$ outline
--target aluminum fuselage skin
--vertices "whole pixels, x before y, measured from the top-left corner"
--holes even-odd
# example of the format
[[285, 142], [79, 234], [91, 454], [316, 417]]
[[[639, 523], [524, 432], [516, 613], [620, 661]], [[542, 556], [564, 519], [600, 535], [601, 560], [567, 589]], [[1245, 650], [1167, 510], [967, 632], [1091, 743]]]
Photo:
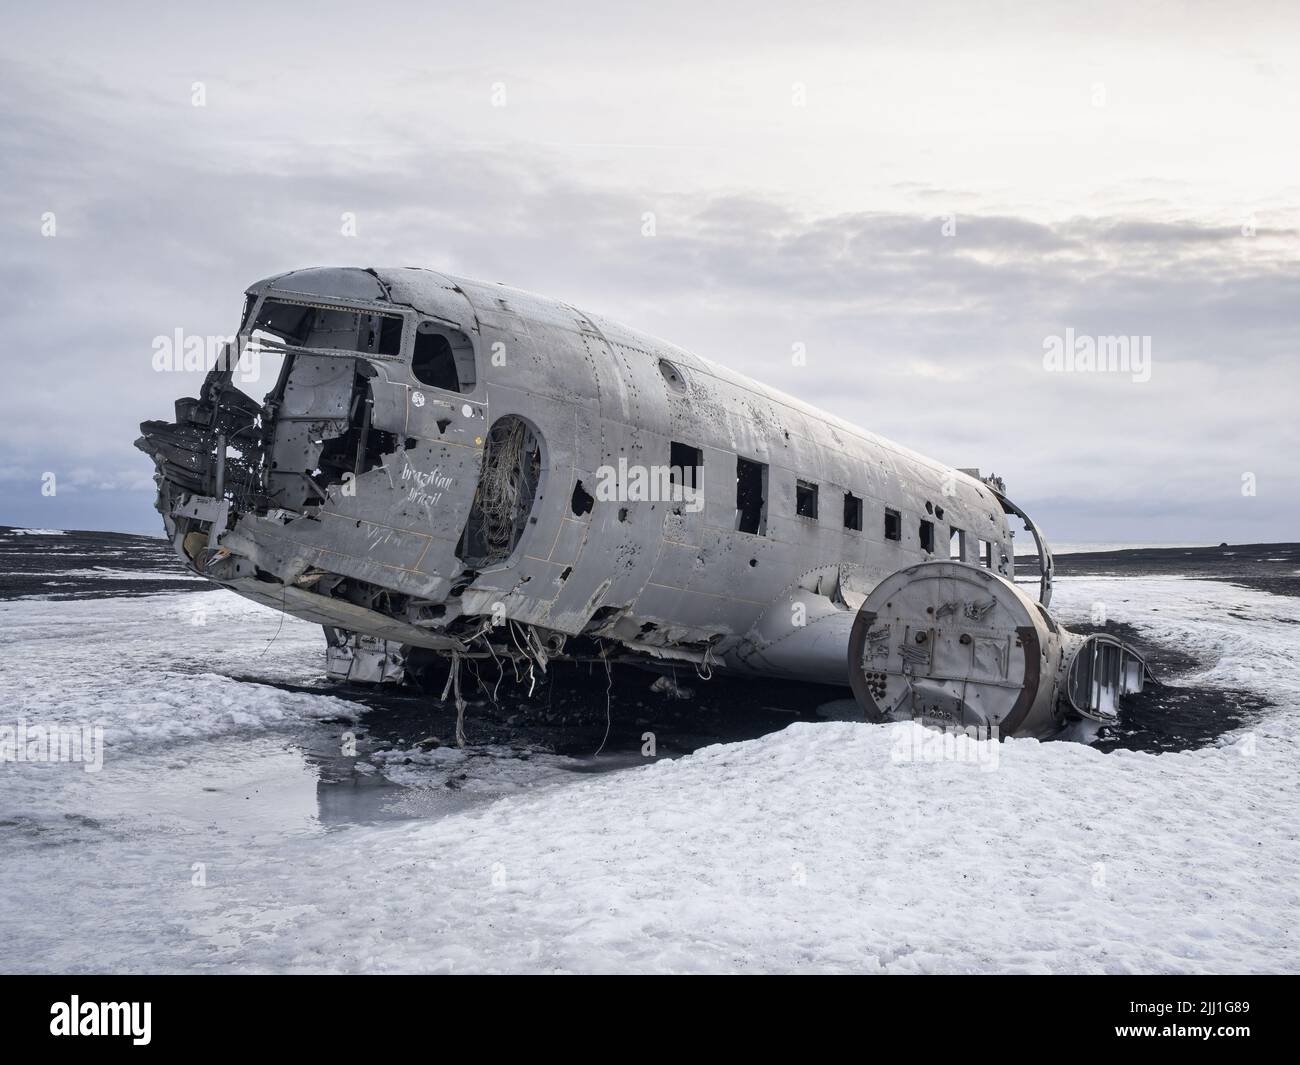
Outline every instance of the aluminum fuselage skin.
[[[451, 648], [446, 627], [462, 617], [504, 618], [558, 637], [590, 636], [635, 654], [766, 674], [846, 684], [843, 656], [854, 610], [877, 583], [904, 566], [949, 555], [951, 529], [964, 531], [965, 561], [980, 562], [979, 541], [991, 545], [984, 559], [996, 572], [1013, 577], [1012, 533], [998, 495], [977, 478], [927, 458], [720, 365], [558, 300], [420, 269], [325, 268], [290, 272], [251, 286], [245, 328], [268, 297], [402, 316], [402, 345], [397, 355], [316, 352], [297, 356], [272, 425], [281, 454], [294, 431], [303, 440], [336, 418], [357, 359], [369, 366], [373, 426], [399, 441], [382, 463], [306, 505], [242, 513], [236, 502], [212, 542], [221, 551], [198, 571], [246, 596], [317, 622], [437, 651]], [[524, 533], [508, 559], [470, 569], [456, 553], [475, 498], [489, 428], [507, 414], [524, 419], [541, 445], [541, 476]], [[596, 493], [602, 467], [665, 467], [674, 441], [702, 451], [700, 510], [669, 500], [605, 500]], [[413, 376], [410, 354], [419, 323], [434, 322], [468, 336], [474, 351], [475, 382], [468, 393], [433, 388]], [[323, 572], [355, 579], [423, 604], [438, 604], [438, 618], [393, 617], [319, 594], [312, 576]], [[766, 466], [762, 533], [737, 530], [737, 458]], [[796, 482], [817, 485], [817, 517], [797, 514]], [[862, 500], [861, 530], [844, 527], [844, 493]], [[595, 502], [582, 514], [573, 504], [578, 482]], [[886, 510], [898, 514], [898, 540], [886, 538]], [[922, 522], [932, 522], [934, 551], [922, 547]], [[187, 522], [167, 521], [178, 547]], [[171, 492], [165, 515], [185, 496]]]

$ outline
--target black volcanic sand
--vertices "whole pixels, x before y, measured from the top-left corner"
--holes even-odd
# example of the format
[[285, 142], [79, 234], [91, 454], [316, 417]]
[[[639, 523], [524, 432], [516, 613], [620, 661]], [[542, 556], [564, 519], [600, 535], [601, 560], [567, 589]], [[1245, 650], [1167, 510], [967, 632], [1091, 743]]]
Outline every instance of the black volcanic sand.
[[[495, 665], [478, 664], [485, 688], [478, 688], [472, 672], [462, 672], [462, 689], [466, 699], [465, 730], [468, 744], [531, 747], [580, 758], [596, 755], [636, 755], [638, 761], [648, 733], [654, 734], [654, 753], [659, 757], [685, 754], [710, 744], [751, 739], [779, 730], [796, 720], [823, 721], [828, 714], [818, 708], [836, 702], [834, 716], [862, 720], [850, 691], [828, 686], [734, 678], [700, 681], [690, 666], [677, 670], [675, 695], [651, 690], [659, 675], [630, 666], [612, 668], [609, 674], [598, 664], [552, 663], [529, 697], [527, 685], [515, 686], [509, 678], [501, 683], [494, 704]], [[319, 687], [289, 689], [331, 694], [371, 708], [362, 721], [371, 748], [408, 748], [420, 743], [454, 744], [456, 714], [453, 705], [439, 702], [441, 684], [426, 692], [402, 687], [321, 683]], [[256, 675], [235, 675], [234, 679], [256, 681]]]
[[[1061, 576], [1176, 576], [1224, 581], [1248, 588], [1291, 597], [1300, 596], [1300, 543], [1283, 543], [1191, 548], [1150, 548], [1054, 555], [1057, 574]], [[1017, 577], [1038, 572], [1037, 555], [1016, 555]]]
[[[211, 590], [211, 583], [187, 573], [165, 538], [105, 532], [69, 531], [58, 536], [19, 531], [0, 525], [0, 601], [31, 597], [58, 600], [89, 599], [113, 596], [136, 596], [166, 592]], [[138, 580], [126, 575], [140, 573]]]
[[[496, 744], [584, 757], [601, 750], [605, 755], [639, 757], [646, 733], [653, 733], [658, 756], [683, 754], [709, 744], [755, 738], [799, 720], [862, 719], [848, 691], [828, 686], [716, 676], [705, 683], [686, 665], [670, 675], [679, 693], [651, 690], [658, 674], [631, 667], [615, 667], [608, 676], [599, 665], [553, 663], [547, 676], [539, 676], [533, 692], [507, 678], [497, 688], [494, 664], [478, 663], [481, 685], [470, 670], [462, 674], [462, 688], [469, 703], [464, 726], [471, 745]], [[189, 579], [164, 539], [122, 534], [71, 531], [64, 535], [19, 535], [0, 525], [0, 598], [81, 599], [210, 589], [208, 582]], [[1160, 752], [1199, 748], [1259, 717], [1270, 704], [1261, 696], [1241, 690], [1156, 684], [1128, 700], [1117, 725], [1094, 744], [1101, 750], [1127, 749]], [[1143, 549], [1055, 556], [1060, 576], [1183, 576], [1224, 581], [1280, 595], [1300, 595], [1300, 544]], [[431, 690], [334, 684], [323, 677], [318, 685], [295, 689], [336, 695], [368, 707], [363, 723], [371, 746], [453, 743], [456, 712], [439, 701], [442, 678], [434, 678]], [[1150, 644], [1129, 627], [1109, 623], [1105, 628], [1135, 645], [1156, 676], [1168, 680], [1206, 667], [1176, 647]], [[1021, 574], [1035, 571], [1034, 557], [1017, 556]], [[266, 684], [253, 669], [233, 679]]]
[[1130, 644], [1142, 655], [1157, 682], [1126, 698], [1117, 723], [1106, 728], [1092, 746], [1104, 751], [1126, 749], [1160, 752], [1194, 749], [1212, 744], [1218, 736], [1253, 722], [1272, 704], [1254, 692], [1244, 690], [1171, 685], [1181, 675], [1203, 670], [1205, 664], [1176, 647], [1149, 642], [1129, 625], [1109, 622], [1104, 626], [1073, 624], [1071, 630], [1087, 634], [1108, 632]]

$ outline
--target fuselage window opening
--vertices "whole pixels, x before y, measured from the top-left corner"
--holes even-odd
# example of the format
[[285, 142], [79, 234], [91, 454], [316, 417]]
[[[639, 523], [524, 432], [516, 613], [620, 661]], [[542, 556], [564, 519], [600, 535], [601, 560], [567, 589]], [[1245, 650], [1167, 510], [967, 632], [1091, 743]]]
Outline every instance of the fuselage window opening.
[[702, 449], [676, 441], [670, 441], [670, 466], [669, 475], [670, 483], [694, 490], [702, 488], [702, 469], [704, 458]]
[[893, 541], [901, 541], [902, 533], [901, 512], [887, 508], [884, 513], [884, 535], [886, 540]]
[[737, 462], [736, 518], [736, 531], [757, 535], [766, 535], [768, 466], [764, 464], [738, 457]]
[[453, 392], [468, 393], [475, 389], [476, 375], [473, 346], [466, 335], [433, 322], [423, 321], [417, 326], [411, 359], [411, 371], [416, 380], [431, 387]]
[[[514, 415], [505, 415], [492, 425], [485, 442], [479, 476], [479, 489], [475, 494], [471, 510], [456, 550], [456, 556], [471, 567], [496, 565], [506, 561], [515, 550], [527, 529], [541, 481], [543, 464], [540, 439], [526, 422]], [[575, 506], [579, 499], [580, 481], [574, 492]]]
[[951, 560], [961, 561], [965, 561], [966, 557], [966, 535], [964, 531], [955, 527], [950, 529], [950, 535], [949, 556]]
[[921, 548], [927, 552], [934, 553], [935, 533], [934, 523], [928, 520], [922, 519], [919, 524], [919, 539]]
[[844, 493], [844, 515], [843, 522], [845, 530], [861, 531], [863, 526], [863, 500], [849, 492]]
[[993, 546], [991, 541], [982, 539], [978, 540], [979, 556], [979, 562], [986, 567], [992, 569], [993, 567]]
[[582, 481], [578, 480], [575, 484], [571, 498], [570, 508], [575, 516], [580, 517], [591, 512], [594, 507], [594, 497], [585, 488]]
[[818, 485], [801, 480], [796, 480], [796, 512], [798, 516], [816, 520], [818, 515]]

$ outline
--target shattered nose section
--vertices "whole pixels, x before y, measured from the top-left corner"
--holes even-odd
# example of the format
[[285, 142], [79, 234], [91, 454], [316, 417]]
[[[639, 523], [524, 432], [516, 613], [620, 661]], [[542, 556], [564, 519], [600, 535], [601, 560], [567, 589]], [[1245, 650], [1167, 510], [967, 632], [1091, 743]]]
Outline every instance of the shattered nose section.
[[259, 427], [262, 406], [230, 384], [230, 372], [214, 369], [206, 378], [199, 397], [180, 398], [175, 403], [175, 422], [147, 421], [141, 424], [141, 434], [134, 445], [155, 460], [158, 491], [157, 505], [170, 538], [183, 560], [201, 571], [202, 552], [215, 546], [228, 514], [227, 491], [246, 500], [255, 493], [263, 455]]
[[1121, 697], [1141, 690], [1148, 676], [1144, 661], [1130, 648], [1108, 634], [1086, 636], [1063, 629], [1044, 607], [1011, 582], [981, 566], [958, 562], [930, 561], [898, 571], [879, 584], [863, 604], [854, 623], [849, 646], [849, 676], [856, 696], [871, 721], [910, 720], [943, 728], [973, 728], [992, 735], [1049, 737], [1081, 722], [1107, 724], [1117, 719]]
[[[393, 299], [374, 275], [356, 269], [295, 272], [251, 287], [240, 332], [205, 379], [198, 396], [176, 401], [175, 421], [145, 421], [135, 445], [155, 461], [159, 511], [176, 553], [192, 570], [255, 601], [321, 625], [327, 630], [332, 671], [393, 680], [409, 647], [459, 653], [479, 611], [465, 599], [481, 567], [499, 560], [517, 540], [520, 517], [512, 510], [504, 546], [496, 526], [475, 516], [487, 440], [487, 403], [478, 397], [474, 348], [458, 325]], [[235, 375], [247, 375], [250, 353], [256, 379], [270, 363], [261, 403], [235, 385]]]
[[237, 438], [255, 425], [259, 410], [258, 403], [247, 397], [242, 397], [242, 402], [230, 403], [218, 407], [202, 399], [184, 398], [176, 400], [175, 422], [147, 421], [141, 424], [142, 436], [135, 441], [135, 446], [155, 459], [162, 481], [185, 491], [216, 495], [219, 475], [224, 473], [226, 483], [242, 487], [250, 486], [260, 453], [255, 442], [245, 448], [239, 459], [226, 465], [224, 471], [218, 470], [219, 440]]

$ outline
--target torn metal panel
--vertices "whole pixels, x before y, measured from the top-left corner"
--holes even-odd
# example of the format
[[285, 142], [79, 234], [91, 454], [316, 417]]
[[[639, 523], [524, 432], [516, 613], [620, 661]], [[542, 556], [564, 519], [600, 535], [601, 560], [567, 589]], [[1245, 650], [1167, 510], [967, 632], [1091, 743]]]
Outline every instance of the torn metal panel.
[[327, 648], [326, 657], [326, 671], [330, 679], [353, 683], [398, 684], [405, 679], [406, 646], [398, 642], [326, 627]]

